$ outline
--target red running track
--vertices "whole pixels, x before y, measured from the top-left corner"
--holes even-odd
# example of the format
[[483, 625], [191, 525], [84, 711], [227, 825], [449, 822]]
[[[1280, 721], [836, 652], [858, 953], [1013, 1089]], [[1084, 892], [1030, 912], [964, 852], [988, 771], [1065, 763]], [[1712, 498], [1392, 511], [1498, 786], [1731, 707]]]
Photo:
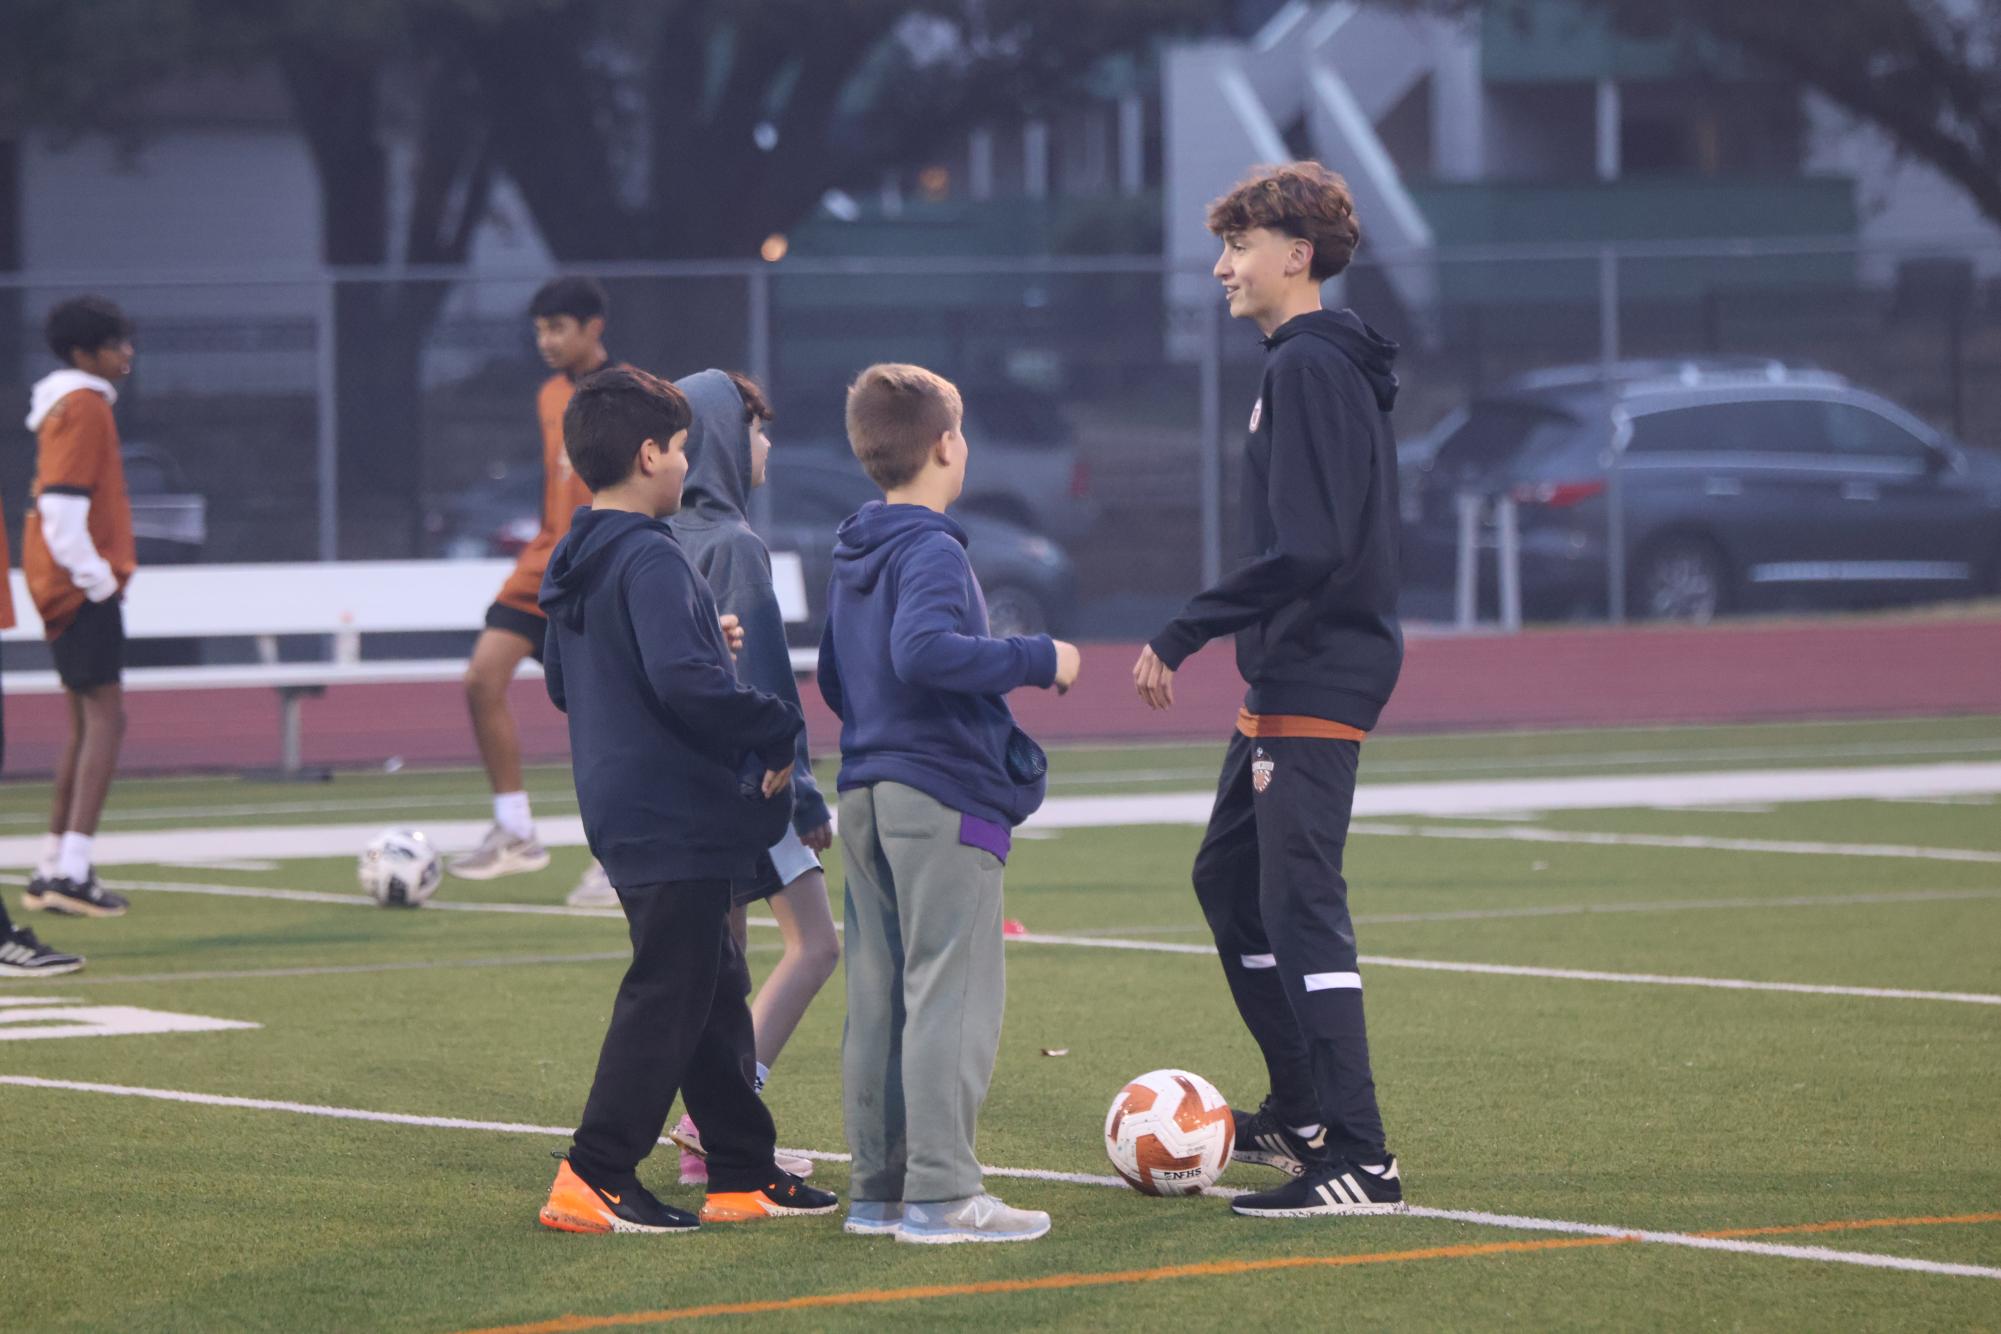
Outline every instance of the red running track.
[[[1516, 635], [1413, 637], [1402, 682], [1380, 728], [1385, 733], [1716, 723], [2001, 713], [2001, 619], [1760, 623], [1708, 628], [1555, 629]], [[1177, 707], [1154, 714], [1136, 702], [1128, 676], [1138, 645], [1087, 645], [1083, 677], [1067, 698], [1030, 689], [1011, 701], [1025, 727], [1045, 741], [1217, 740], [1229, 733], [1242, 692], [1228, 644], [1215, 644], [1187, 663], [1177, 678]], [[459, 686], [435, 685], [338, 688], [304, 706], [305, 755], [311, 765], [377, 766], [393, 756], [412, 766], [468, 765], [477, 762]], [[123, 767], [127, 773], [242, 769], [276, 763], [279, 719], [275, 691], [241, 689], [131, 694]], [[7, 773], [16, 776], [52, 773], [68, 722], [60, 697], [28, 696], [6, 701]], [[530, 760], [559, 760], [567, 755], [565, 726], [536, 681], [521, 681], [511, 694]], [[806, 702], [816, 752], [835, 749], [836, 723], [809, 685]]]

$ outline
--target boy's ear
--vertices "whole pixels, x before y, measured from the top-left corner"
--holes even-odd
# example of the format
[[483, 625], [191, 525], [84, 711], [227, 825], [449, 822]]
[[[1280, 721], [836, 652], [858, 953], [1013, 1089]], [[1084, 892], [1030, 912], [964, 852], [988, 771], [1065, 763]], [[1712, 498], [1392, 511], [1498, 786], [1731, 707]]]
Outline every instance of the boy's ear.
[[602, 316], [593, 316], [584, 322], [582, 332], [593, 341], [602, 341], [606, 327], [606, 319]]

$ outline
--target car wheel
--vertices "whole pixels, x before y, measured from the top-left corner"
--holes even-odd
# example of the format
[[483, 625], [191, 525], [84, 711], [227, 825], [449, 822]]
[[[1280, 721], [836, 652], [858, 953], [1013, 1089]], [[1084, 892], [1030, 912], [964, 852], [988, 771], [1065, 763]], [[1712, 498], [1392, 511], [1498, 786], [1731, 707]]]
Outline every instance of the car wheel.
[[996, 588], [986, 594], [990, 632], [995, 637], [1042, 634], [1048, 632], [1048, 614], [1041, 600], [1029, 590], [1011, 585]]
[[1721, 554], [1712, 543], [1698, 539], [1678, 538], [1666, 540], [1650, 548], [1640, 561], [1635, 575], [1632, 600], [1633, 610], [1646, 619], [1675, 620], [1698, 624], [1709, 623], [1728, 603], [1728, 572]]

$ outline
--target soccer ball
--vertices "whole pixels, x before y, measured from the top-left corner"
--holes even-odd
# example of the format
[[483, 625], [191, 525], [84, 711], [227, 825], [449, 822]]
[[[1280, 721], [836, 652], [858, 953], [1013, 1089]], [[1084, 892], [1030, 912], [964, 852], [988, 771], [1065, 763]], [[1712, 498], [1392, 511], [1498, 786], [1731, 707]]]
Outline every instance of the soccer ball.
[[1156, 1197], [1195, 1194], [1214, 1183], [1231, 1160], [1235, 1134], [1233, 1113], [1217, 1089], [1199, 1075], [1177, 1069], [1163, 1069], [1144, 1074], [1124, 1086], [1109, 1109], [1104, 1132], [1108, 1156], [1120, 1177], [1137, 1190]]
[[437, 890], [442, 878], [442, 864], [437, 850], [422, 832], [391, 829], [375, 837], [361, 853], [358, 865], [358, 877], [362, 888], [383, 907], [416, 907], [421, 905]]

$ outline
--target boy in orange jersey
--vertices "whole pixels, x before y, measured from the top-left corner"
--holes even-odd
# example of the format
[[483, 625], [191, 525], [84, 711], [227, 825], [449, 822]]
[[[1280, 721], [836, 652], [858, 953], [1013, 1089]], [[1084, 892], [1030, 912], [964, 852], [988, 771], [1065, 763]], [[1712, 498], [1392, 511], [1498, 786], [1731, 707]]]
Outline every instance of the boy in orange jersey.
[[128, 901], [98, 884], [92, 867], [92, 841], [115, 770], [125, 725], [121, 686], [124, 648], [121, 596], [137, 565], [130, 508], [113, 408], [117, 382], [130, 374], [133, 360], [132, 325], [116, 306], [101, 297], [87, 296], [64, 301], [51, 311], [46, 326], [47, 342], [62, 367], [35, 384], [26, 425], [37, 433], [37, 460], [32, 503], [23, 525], [23, 571], [40, 615], [70, 710], [71, 733], [56, 774], [49, 834], [23, 904], [68, 915], [106, 917], [124, 914]]
[[[603, 340], [609, 301], [600, 283], [586, 277], [560, 277], [542, 286], [529, 305], [538, 351], [553, 373], [538, 392], [537, 407], [543, 440], [545, 469], [541, 529], [522, 551], [515, 567], [489, 610], [466, 672], [465, 685], [472, 725], [493, 792], [494, 824], [478, 847], [451, 860], [447, 867], [458, 877], [481, 880], [540, 870], [551, 860], [536, 835], [523, 779], [519, 734], [506, 700], [507, 688], [524, 658], [542, 660], [547, 621], [536, 600], [551, 552], [568, 530], [575, 510], [592, 502], [591, 492], [575, 474], [562, 442], [562, 420], [577, 381], [609, 363]], [[574, 904], [617, 907], [617, 900], [595, 862], [569, 897]]]

